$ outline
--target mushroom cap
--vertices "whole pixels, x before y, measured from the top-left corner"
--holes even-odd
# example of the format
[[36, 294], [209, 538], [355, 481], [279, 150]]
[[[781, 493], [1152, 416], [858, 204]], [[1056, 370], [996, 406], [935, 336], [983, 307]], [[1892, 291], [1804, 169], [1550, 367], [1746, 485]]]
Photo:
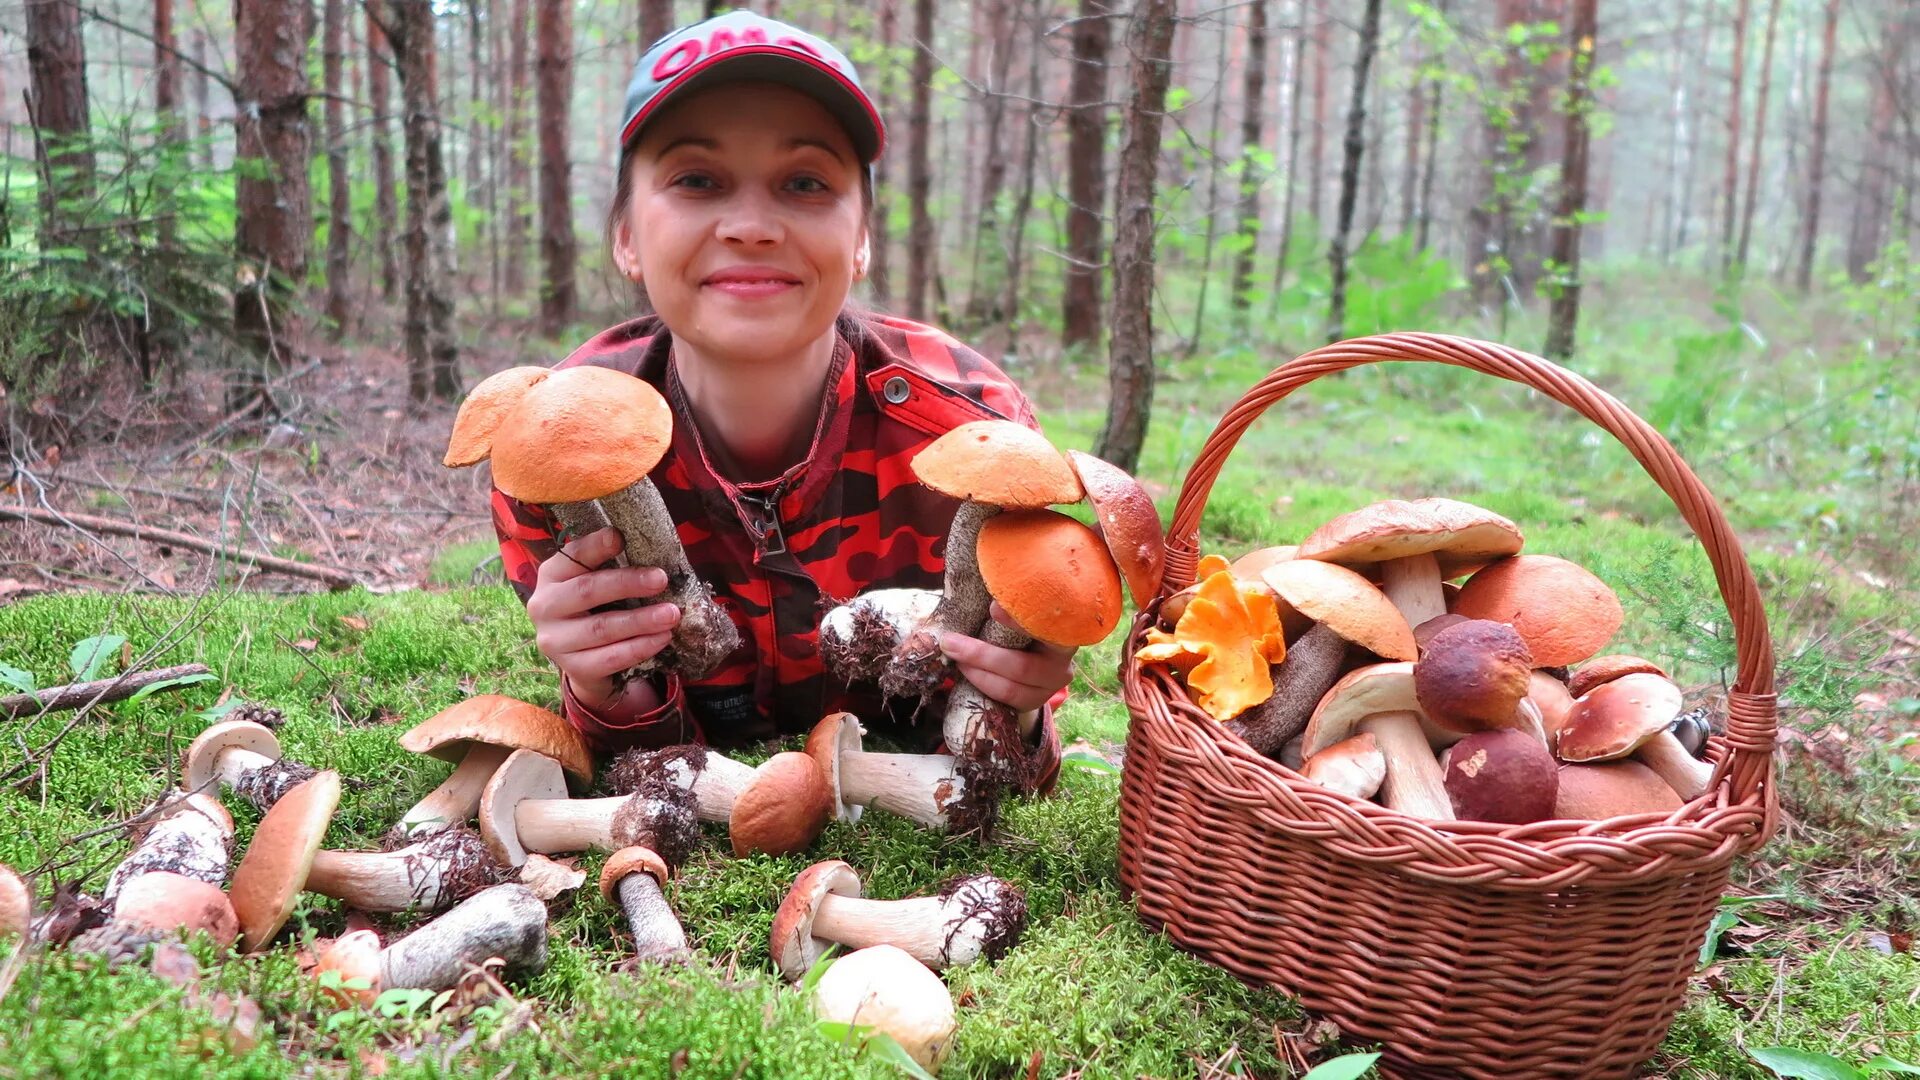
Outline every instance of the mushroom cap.
[[1412, 629], [1418, 650], [1424, 652], [1432, 638], [1441, 631], [1458, 624], [1469, 621], [1466, 617], [1452, 612], [1448, 612], [1428, 619]]
[[1571, 763], [1604, 761], [1629, 755], [1642, 744], [1666, 731], [1684, 709], [1680, 688], [1661, 675], [1631, 674], [1600, 685], [1577, 699], [1560, 732], [1558, 752], [1562, 760]]
[[[338, 973], [342, 985], [321, 987], [321, 991], [342, 1006], [355, 1004], [372, 1005], [382, 991], [381, 964], [381, 945], [377, 934], [369, 929], [353, 930], [337, 939], [319, 958], [311, 974], [317, 983], [321, 975], [330, 971]], [[349, 980], [363, 980], [363, 985], [356, 987], [345, 985]]]
[[863, 748], [863, 730], [857, 717], [849, 712], [837, 712], [826, 715], [810, 732], [805, 744], [805, 753], [813, 758], [826, 778], [835, 808], [835, 820], [858, 821], [864, 810], [864, 805], [844, 801], [841, 784], [841, 758], [844, 753], [860, 753]]
[[1270, 565], [1260, 572], [1260, 579], [1281, 601], [1281, 619], [1292, 629], [1291, 613], [1324, 625], [1345, 640], [1389, 660], [1414, 660], [1416, 651], [1414, 635], [1403, 616], [1383, 591], [1354, 571], [1338, 564], [1295, 558]]
[[1416, 695], [1425, 714], [1436, 725], [1462, 733], [1513, 726], [1520, 701], [1527, 695], [1533, 666], [1526, 644], [1510, 625], [1482, 620], [1470, 620], [1444, 628], [1434, 635], [1414, 667]]
[[937, 1069], [949, 1051], [956, 1022], [951, 992], [937, 975], [898, 946], [878, 945], [852, 952], [835, 960], [814, 987], [813, 1006], [817, 1015], [826, 1020], [875, 1029], [892, 1037], [917, 1063], [930, 1070]]
[[1079, 502], [1085, 495], [1084, 487], [1067, 460], [1043, 435], [1019, 423], [1001, 420], [981, 420], [958, 425], [921, 449], [911, 461], [912, 470], [922, 484], [950, 497], [1011, 509], [1035, 509]]
[[458, 763], [472, 743], [532, 751], [553, 759], [583, 783], [592, 782], [593, 760], [583, 738], [564, 718], [545, 709], [507, 696], [488, 694], [468, 698], [449, 707], [405, 732], [398, 741], [405, 750]]
[[1307, 779], [1328, 789], [1360, 799], [1371, 799], [1384, 783], [1387, 767], [1386, 759], [1373, 733], [1361, 733], [1326, 748], [1302, 763], [1298, 770]]
[[313, 860], [340, 799], [341, 785], [339, 773], [327, 769], [290, 789], [261, 819], [247, 850], [233, 874], [230, 897], [241, 928], [240, 946], [243, 952], [257, 951], [273, 938], [290, 915], [311, 870]]
[[729, 832], [736, 857], [756, 852], [783, 856], [810, 846], [834, 817], [835, 801], [823, 772], [813, 758], [802, 752], [779, 752], [755, 769], [756, 777], [736, 798], [730, 813]]
[[664, 860], [649, 848], [638, 846], [629, 846], [613, 853], [604, 864], [599, 880], [599, 887], [604, 899], [617, 903], [615, 891], [622, 879], [636, 872], [644, 872], [651, 875], [664, 887], [670, 876], [670, 871]]
[[[1382, 712], [1421, 712], [1415, 692], [1414, 664], [1410, 662], [1392, 662], [1364, 666], [1349, 672], [1322, 696], [1309, 721], [1302, 738], [1301, 752], [1303, 759], [1309, 759], [1333, 745], [1347, 740], [1357, 734], [1356, 726], [1367, 717]], [[1422, 722], [1431, 740], [1435, 734], [1422, 713]]]
[[1626, 815], [1652, 813], [1672, 813], [1684, 805], [1679, 795], [1651, 769], [1637, 761], [1622, 760], [1599, 764], [1564, 764], [1559, 767], [1558, 788], [1553, 817], [1564, 820], [1599, 820]]
[[1549, 747], [1557, 746], [1560, 731], [1563, 729], [1574, 706], [1574, 697], [1569, 691], [1567, 684], [1538, 668], [1529, 674], [1529, 686], [1527, 697], [1540, 712], [1543, 730], [1547, 737]]
[[1545, 555], [1522, 555], [1489, 564], [1466, 582], [1451, 610], [1467, 617], [1509, 623], [1525, 638], [1537, 667], [1556, 667], [1586, 660], [1605, 646], [1622, 624], [1624, 613], [1617, 596], [1596, 576], [1572, 561]]
[[228, 749], [243, 749], [277, 761], [281, 759], [282, 751], [275, 734], [263, 725], [247, 720], [233, 720], [212, 724], [197, 736], [185, 752], [182, 787], [189, 792], [203, 792], [218, 796], [218, 790], [212, 786], [218, 774], [218, 763], [221, 753]]
[[1370, 565], [1423, 554], [1435, 555], [1443, 579], [1453, 577], [1472, 566], [1521, 551], [1524, 539], [1516, 524], [1500, 515], [1472, 504], [1445, 498], [1424, 498], [1408, 501], [1387, 499], [1329, 520], [1300, 543], [1298, 557], [1355, 566]]
[[527, 852], [518, 835], [517, 808], [522, 800], [565, 800], [568, 796], [565, 775], [558, 761], [532, 750], [522, 749], [513, 752], [495, 771], [483, 791], [478, 817], [481, 834], [494, 860], [500, 865], [518, 867], [526, 861]]
[[503, 420], [531, 387], [553, 374], [549, 368], [534, 366], [517, 366], [490, 375], [470, 390], [458, 411], [443, 460], [444, 466], [456, 468], [474, 465], [490, 456], [494, 435]]
[[1527, 733], [1511, 730], [1474, 732], [1447, 750], [1443, 766], [1444, 784], [1458, 820], [1513, 824], [1525, 824], [1554, 817], [1558, 780], [1558, 764], [1540, 742]]
[[1580, 666], [1578, 670], [1572, 673], [1566, 685], [1573, 697], [1578, 698], [1599, 686], [1626, 675], [1641, 673], [1669, 677], [1666, 671], [1652, 662], [1639, 657], [1626, 654], [1610, 654], [1595, 657]]
[[223, 948], [230, 946], [239, 934], [238, 918], [227, 894], [215, 885], [168, 871], [153, 871], [135, 877], [122, 886], [115, 902], [113, 921], [127, 925], [169, 933], [176, 930], [207, 933]]
[[1139, 481], [1125, 471], [1101, 459], [1074, 449], [1066, 455], [1084, 488], [1098, 524], [1098, 529], [1124, 579], [1136, 609], [1144, 607], [1159, 591], [1165, 568], [1165, 534], [1155, 505]]
[[827, 860], [815, 864], [800, 873], [775, 914], [770, 934], [770, 950], [783, 976], [791, 982], [802, 978], [832, 943], [813, 936], [813, 926], [822, 900], [829, 894], [851, 897], [861, 896], [861, 883], [857, 873], [848, 863], [840, 860]]
[[1276, 545], [1253, 550], [1232, 561], [1230, 571], [1237, 577], [1252, 580], [1262, 579], [1263, 573], [1270, 566], [1296, 559], [1299, 545]]
[[549, 377], [527, 388], [513, 408], [500, 419], [493, 437], [491, 458], [494, 484], [512, 498], [535, 504], [582, 502], [615, 493], [646, 477], [671, 444], [672, 416], [665, 399], [645, 380], [608, 368], [585, 365], [551, 372]]
[[24, 880], [9, 867], [0, 864], [0, 941], [14, 935], [24, 935], [30, 923], [33, 899], [31, 891]]
[[1058, 645], [1075, 647], [1100, 643], [1117, 625], [1123, 609], [1119, 574], [1106, 547], [1090, 528], [1053, 510], [1007, 510], [988, 519], [979, 529], [977, 559], [981, 576], [991, 594], [1019, 626], [1035, 638]]

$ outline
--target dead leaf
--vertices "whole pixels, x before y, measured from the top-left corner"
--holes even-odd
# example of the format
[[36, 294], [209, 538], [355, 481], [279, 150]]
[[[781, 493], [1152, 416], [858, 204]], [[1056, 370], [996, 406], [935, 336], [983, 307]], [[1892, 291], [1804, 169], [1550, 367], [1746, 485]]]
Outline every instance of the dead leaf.
[[385, 1052], [375, 1047], [361, 1047], [358, 1052], [359, 1061], [366, 1075], [375, 1077], [384, 1075], [390, 1070], [391, 1060]]
[[365, 535], [364, 530], [358, 528], [350, 527], [338, 531], [337, 538], [345, 540], [358, 540], [364, 538]]
[[317, 647], [317, 642], [313, 639], [300, 639], [292, 642], [292, 648], [298, 652], [307, 653], [313, 652]]
[[165, 981], [182, 988], [191, 988], [197, 984], [200, 974], [199, 965], [187, 948], [178, 942], [167, 942], [156, 946], [149, 966], [153, 974]]
[[363, 632], [369, 629], [370, 624], [367, 619], [354, 615], [342, 615], [339, 620], [342, 624], [350, 629]]
[[528, 887], [543, 901], [550, 901], [564, 893], [580, 887], [586, 879], [586, 873], [574, 868], [575, 859], [554, 860], [536, 853], [530, 853], [520, 871], [520, 882]]

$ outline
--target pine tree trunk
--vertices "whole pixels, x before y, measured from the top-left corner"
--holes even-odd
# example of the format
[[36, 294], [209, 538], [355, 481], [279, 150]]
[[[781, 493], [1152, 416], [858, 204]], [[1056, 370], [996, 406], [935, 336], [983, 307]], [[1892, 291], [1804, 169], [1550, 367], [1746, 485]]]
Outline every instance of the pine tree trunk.
[[638, 25], [639, 33], [639, 48], [636, 54], [642, 53], [653, 43], [673, 29], [674, 17], [672, 0], [640, 0]]
[[1883, 248], [1890, 211], [1893, 166], [1892, 153], [1897, 101], [1896, 81], [1901, 70], [1899, 21], [1896, 13], [1884, 38], [1880, 56], [1870, 69], [1871, 96], [1868, 112], [1868, 129], [1846, 255], [1847, 269], [1851, 280], [1858, 284], [1869, 279], [1871, 267]]
[[537, 13], [536, 64], [540, 159], [540, 223], [543, 279], [541, 297], [542, 324], [548, 334], [558, 334], [577, 317], [577, 297], [575, 281], [577, 252], [571, 212], [569, 143], [572, 72], [572, 0], [539, 0]]
[[1571, 61], [1565, 107], [1566, 125], [1560, 196], [1554, 220], [1551, 256], [1557, 281], [1551, 296], [1545, 354], [1549, 359], [1564, 360], [1573, 354], [1581, 294], [1580, 263], [1581, 219], [1586, 203], [1591, 114], [1593, 110], [1591, 79], [1597, 47], [1597, 0], [1574, 0], [1571, 40]]
[[1660, 254], [1663, 265], [1671, 262], [1676, 213], [1682, 200], [1682, 155], [1688, 118], [1685, 73], [1692, 66], [1686, 49], [1680, 46], [1686, 35], [1692, 0], [1682, 0], [1678, 8], [1673, 34], [1672, 60], [1669, 72], [1668, 98], [1669, 104], [1669, 128], [1666, 170], [1667, 174], [1666, 197], [1663, 201], [1663, 222], [1660, 228]]
[[1796, 276], [1796, 287], [1804, 294], [1810, 290], [1820, 220], [1827, 141], [1831, 75], [1833, 65], [1840, 0], [1826, 0], [1822, 44], [1816, 83], [1809, 170], [1800, 239], [1800, 254]]
[[1106, 187], [1105, 168], [1107, 68], [1111, 42], [1111, 8], [1100, 0], [1080, 0], [1072, 34], [1072, 65], [1069, 83], [1067, 254], [1062, 313], [1062, 343], [1067, 346], [1097, 342], [1102, 311], [1101, 286], [1106, 261], [1102, 249], [1103, 215]]
[[1771, 0], [1763, 40], [1762, 66], [1749, 153], [1744, 206], [1742, 211], [1735, 265], [1743, 271], [1748, 261], [1753, 218], [1757, 200], [1760, 160], [1764, 137], [1769, 99], [1774, 43], [1780, 0]]
[[1231, 287], [1231, 301], [1239, 325], [1245, 325], [1254, 259], [1260, 235], [1260, 189], [1266, 179], [1256, 159], [1263, 146], [1263, 120], [1266, 66], [1268, 48], [1266, 0], [1254, 0], [1248, 7], [1247, 67], [1243, 88], [1243, 111], [1241, 129], [1241, 167], [1237, 230], [1243, 245], [1236, 255]]
[[1400, 190], [1401, 213], [1400, 230], [1403, 237], [1412, 234], [1416, 213], [1416, 194], [1420, 172], [1421, 145], [1424, 137], [1427, 81], [1420, 73], [1426, 64], [1423, 41], [1416, 34], [1410, 45], [1413, 51], [1413, 76], [1409, 79], [1405, 152]]
[[1482, 155], [1478, 196], [1468, 216], [1468, 258], [1473, 298], [1481, 307], [1499, 305], [1503, 313], [1507, 308], [1506, 291], [1517, 257], [1513, 241], [1513, 178], [1524, 166], [1526, 145], [1532, 141], [1526, 128], [1523, 106], [1532, 70], [1512, 41], [1515, 28], [1525, 28], [1530, 18], [1526, 0], [1497, 0], [1495, 31], [1503, 42], [1501, 62], [1495, 72], [1496, 90], [1489, 99], [1482, 90], [1481, 119]]
[[[89, 105], [86, 78], [86, 60], [79, 8], [70, 0], [27, 0], [26, 13], [29, 77], [29, 120], [43, 135], [55, 138], [85, 136], [89, 130]], [[84, 144], [49, 151], [43, 138], [35, 143], [44, 170], [39, 188], [40, 213], [38, 239], [42, 250], [61, 246], [64, 226], [61, 204], [87, 200], [94, 188], [95, 162], [91, 147]]]
[[[1437, 77], [1429, 80], [1431, 87], [1431, 101], [1425, 113], [1427, 149], [1423, 161], [1415, 244], [1415, 252], [1423, 252], [1428, 248], [1431, 223], [1433, 219], [1434, 186], [1438, 168], [1438, 140], [1444, 109], [1444, 93], [1447, 82]], [[1436, 10], [1443, 22], [1448, 16], [1449, 0], [1439, 0]]]
[[1284, 290], [1294, 231], [1294, 213], [1298, 188], [1300, 147], [1303, 131], [1303, 104], [1306, 25], [1309, 0], [1298, 0], [1288, 65], [1289, 84], [1287, 116], [1287, 146], [1282, 209], [1280, 215], [1280, 235], [1267, 313], [1270, 320], [1278, 313], [1281, 296]]
[[985, 152], [981, 162], [981, 180], [978, 195], [977, 225], [973, 237], [967, 316], [971, 326], [980, 327], [1003, 320], [1003, 313], [997, 309], [1005, 274], [1006, 248], [1001, 232], [998, 203], [1005, 184], [1010, 156], [1003, 148], [1007, 93], [1014, 50], [1014, 36], [1009, 32], [1014, 16], [1012, 0], [991, 0], [981, 10], [990, 33], [981, 35], [991, 50], [988, 81], [983, 94]]
[[382, 298], [390, 303], [397, 298], [402, 283], [394, 235], [399, 216], [389, 118], [390, 114], [389, 69], [392, 53], [381, 28], [370, 13], [366, 19], [367, 69], [371, 116], [370, 132], [375, 198], [373, 241], [380, 263]]
[[1105, 424], [1094, 454], [1128, 472], [1136, 471], [1151, 411], [1155, 380], [1151, 313], [1155, 276], [1154, 201], [1163, 117], [1171, 71], [1170, 55], [1176, 16], [1174, 0], [1138, 0], [1126, 36], [1131, 86], [1126, 118], [1126, 136], [1116, 180], [1114, 264], [1115, 283], [1109, 346], [1109, 405]]
[[433, 0], [374, 0], [368, 4], [371, 13], [376, 3], [390, 13], [382, 22], [395, 58], [403, 97], [407, 199], [404, 246], [406, 257], [406, 305], [404, 335], [409, 366], [409, 396], [415, 403], [456, 398], [460, 391], [456, 368], [457, 354], [450, 329], [451, 313], [449, 270], [442, 241], [450, 212], [446, 188], [437, 100], [436, 41]]
[[1750, 0], [1737, 0], [1736, 14], [1732, 25], [1733, 43], [1728, 122], [1728, 133], [1723, 180], [1722, 232], [1721, 239], [1721, 268], [1723, 272], [1731, 267], [1734, 254], [1734, 234], [1739, 192], [1738, 179], [1738, 154], [1741, 130], [1744, 78], [1745, 39]]
[[926, 321], [930, 318], [929, 295], [934, 234], [928, 201], [931, 193], [931, 81], [933, 77], [933, 0], [914, 0], [914, 55], [912, 65], [912, 92], [909, 119], [909, 164], [908, 195], [910, 214], [906, 313], [909, 318]]
[[236, 252], [243, 276], [235, 295], [235, 333], [261, 364], [229, 390], [229, 408], [239, 408], [261, 392], [268, 372], [280, 368], [291, 354], [287, 302], [305, 281], [313, 221], [309, 173], [313, 144], [307, 59], [314, 22], [308, 0], [249, 0], [234, 7], [238, 100], [235, 113], [237, 159], [258, 162], [260, 167], [242, 171], [236, 180]]
[[[1037, 24], [1040, 15], [1035, 11], [1029, 11], [1026, 24], [1033, 32], [1029, 51], [1026, 93], [1027, 104], [1022, 113], [1024, 132], [1020, 176], [1011, 217], [1006, 276], [1000, 307], [1004, 318], [1009, 352], [1018, 348], [1017, 336], [1021, 321], [1021, 287], [1024, 270], [1024, 241], [1027, 222], [1031, 211], [1040, 146], [1042, 74], [1045, 50], [1041, 45]], [[1033, 7], [1037, 9], [1044, 0], [1035, 0]]]
[[[874, 187], [874, 206], [870, 215], [871, 257], [868, 286], [876, 304], [884, 310], [893, 305], [893, 250], [890, 216], [893, 194], [891, 159], [894, 155], [883, 154], [877, 163]], [[874, 78], [878, 104], [883, 116], [890, 115], [897, 99], [896, 64], [893, 59], [897, 35], [898, 0], [880, 0], [879, 22], [882, 63]]]
[[214, 167], [214, 152], [212, 143], [213, 123], [211, 113], [211, 80], [206, 69], [206, 35], [198, 29], [193, 33], [191, 51], [195, 64], [193, 76], [193, 94], [199, 159], [203, 168], [211, 171]]
[[1230, 21], [1223, 18], [1220, 22], [1217, 69], [1222, 74], [1217, 76], [1207, 134], [1208, 180], [1203, 206], [1204, 216], [1202, 254], [1199, 277], [1199, 289], [1195, 308], [1193, 332], [1186, 342], [1185, 354], [1190, 356], [1197, 350], [1202, 329], [1205, 322], [1214, 251], [1217, 235], [1219, 184], [1224, 156], [1220, 151], [1222, 117], [1227, 94], [1224, 73], [1232, 69], [1229, 47]]
[[323, 83], [326, 95], [323, 106], [324, 128], [329, 177], [328, 243], [326, 257], [327, 292], [326, 311], [331, 336], [336, 340], [345, 332], [349, 316], [348, 288], [352, 214], [343, 100], [345, 96], [342, 75], [347, 0], [323, 0]]
[[1312, 100], [1312, 134], [1307, 172], [1308, 182], [1308, 213], [1314, 222], [1317, 235], [1323, 221], [1323, 190], [1327, 109], [1327, 70], [1330, 64], [1332, 18], [1325, 6], [1330, 0], [1316, 0], [1313, 5], [1314, 21], [1311, 56]]
[[[162, 142], [168, 146], [176, 145], [182, 132], [179, 114], [179, 91], [181, 66], [173, 29], [173, 0], [154, 0], [153, 15], [153, 30], [155, 85], [154, 95], [156, 119]], [[178, 225], [171, 214], [164, 214], [157, 223], [157, 239], [162, 251], [174, 248]]]
[[1331, 282], [1327, 341], [1334, 342], [1345, 337], [1345, 313], [1347, 266], [1347, 245], [1354, 215], [1364, 148], [1366, 112], [1366, 92], [1379, 35], [1381, 0], [1367, 0], [1358, 46], [1344, 145], [1344, 154], [1335, 231], [1330, 246]]
[[[477, 204], [482, 183], [482, 161], [485, 142], [481, 136], [484, 107], [484, 93], [482, 80], [481, 25], [485, 0], [465, 0], [469, 78], [469, 108], [466, 120], [465, 157], [465, 201]], [[482, 230], [488, 229], [488, 221], [484, 217], [479, 224]]]
[[531, 230], [532, 184], [528, 142], [529, 66], [527, 54], [528, 32], [528, 0], [512, 0], [509, 31], [509, 106], [506, 116], [509, 155], [507, 209], [507, 236], [504, 261], [505, 289], [509, 295], [519, 296], [526, 287], [526, 259]]

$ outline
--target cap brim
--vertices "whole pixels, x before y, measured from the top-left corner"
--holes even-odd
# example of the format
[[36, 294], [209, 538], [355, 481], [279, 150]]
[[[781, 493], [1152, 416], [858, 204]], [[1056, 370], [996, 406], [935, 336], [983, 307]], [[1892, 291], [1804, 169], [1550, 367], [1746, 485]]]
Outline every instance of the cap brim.
[[861, 165], [874, 163], [884, 148], [884, 126], [870, 100], [842, 75], [823, 64], [787, 49], [765, 49], [744, 45], [723, 51], [692, 65], [654, 93], [623, 127], [621, 146], [631, 145], [648, 119], [658, 112], [663, 103], [709, 86], [736, 81], [764, 81], [789, 86], [817, 100], [833, 114], [849, 134]]

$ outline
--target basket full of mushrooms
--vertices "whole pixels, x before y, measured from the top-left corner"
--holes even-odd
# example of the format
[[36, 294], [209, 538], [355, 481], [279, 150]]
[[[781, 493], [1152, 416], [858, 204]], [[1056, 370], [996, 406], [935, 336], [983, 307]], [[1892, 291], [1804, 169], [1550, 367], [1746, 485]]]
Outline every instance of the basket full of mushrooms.
[[[1433, 334], [1405, 333], [1344, 340], [1278, 366], [1229, 410], [1194, 461], [1168, 531], [1165, 583], [1131, 626], [1120, 675], [1132, 719], [1121, 791], [1121, 875], [1143, 918], [1186, 948], [1248, 980], [1284, 989], [1358, 1039], [1382, 1042], [1387, 1076], [1625, 1076], [1653, 1054], [1672, 1020], [1735, 857], [1759, 847], [1774, 828], [1772, 752], [1777, 721], [1771, 644], [1756, 581], [1718, 505], [1668, 442], [1617, 401], [1576, 374], [1506, 346]], [[1271, 406], [1320, 376], [1384, 360], [1446, 363], [1527, 385], [1580, 413], [1621, 441], [1669, 496], [1704, 547], [1732, 618], [1739, 668], [1718, 715], [1686, 710], [1681, 690], [1653, 663], [1606, 650], [1624, 612], [1599, 578], [1571, 561], [1524, 548], [1522, 529], [1495, 513], [1440, 497], [1376, 504], [1332, 520], [1294, 546], [1200, 558], [1197, 532], [1211, 486], [1242, 433]]]

